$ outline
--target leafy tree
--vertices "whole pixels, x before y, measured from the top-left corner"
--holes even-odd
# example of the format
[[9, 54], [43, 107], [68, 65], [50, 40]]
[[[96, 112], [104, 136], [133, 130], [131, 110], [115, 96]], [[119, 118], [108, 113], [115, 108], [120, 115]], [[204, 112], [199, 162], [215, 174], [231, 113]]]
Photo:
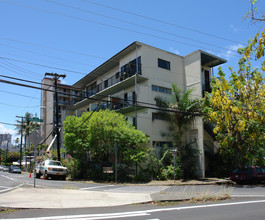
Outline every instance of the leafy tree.
[[[175, 85], [173, 83], [172, 88], [173, 90], [172, 101], [170, 102], [160, 97], [155, 98], [157, 105], [163, 108], [170, 109], [174, 111], [174, 112], [161, 111], [159, 114], [170, 121], [169, 134], [166, 134], [172, 136], [178, 151], [178, 155], [180, 156], [184, 177], [191, 177], [192, 172], [195, 170], [196, 163], [195, 160], [195, 155], [197, 152], [194, 148], [193, 150], [191, 143], [187, 143], [182, 141], [182, 137], [187, 129], [187, 126], [190, 126], [197, 116], [201, 114], [201, 101], [198, 99], [191, 99], [192, 88], [182, 93], [180, 89]], [[187, 165], [187, 154], [189, 155], [189, 159], [192, 163]]]
[[81, 156], [84, 162], [88, 160], [96, 162], [107, 161], [113, 161], [114, 155], [114, 144], [117, 144], [118, 148], [119, 161], [128, 164], [139, 164], [146, 156], [145, 152], [148, 152], [148, 144], [149, 138], [140, 131], [136, 130], [131, 123], [128, 123], [123, 115], [109, 110], [101, 110], [98, 112], [86, 112], [80, 117], [69, 116], [64, 123], [65, 143], [68, 153], [77, 159], [77, 155]]
[[201, 103], [199, 99], [192, 99], [191, 97], [192, 89], [187, 90], [183, 94], [181, 91], [177, 86], [173, 84], [172, 87], [173, 91], [172, 100], [171, 102], [160, 97], [156, 97], [155, 99], [158, 106], [168, 108], [176, 112], [170, 113], [165, 111], [160, 112], [160, 115], [161, 114], [171, 122], [170, 130], [176, 142], [177, 146], [181, 146], [182, 142], [182, 138], [187, 126], [191, 124], [195, 119], [196, 115], [201, 111]]
[[[265, 89], [263, 74], [265, 70], [264, 52], [265, 28], [261, 34], [257, 33], [246, 48], [240, 49], [239, 52], [242, 56], [238, 63], [239, 67], [237, 73], [230, 67], [231, 75], [228, 81], [225, 77], [225, 74], [220, 67], [219, 72], [219, 78], [213, 77], [212, 84], [213, 92], [204, 98], [206, 119], [216, 125], [214, 131], [220, 146], [221, 154], [226, 155], [226, 159], [232, 154], [234, 158], [234, 166], [251, 164], [255, 165], [264, 163], [264, 159], [265, 129], [264, 125], [265, 115], [265, 101], [264, 103]], [[255, 0], [250, 0], [252, 10], [248, 13], [253, 21], [265, 21], [264, 14], [259, 18], [255, 17], [256, 8], [253, 6], [258, 2]], [[255, 59], [261, 62], [260, 70], [251, 66]]]
[[[28, 120], [29, 118], [33, 117], [32, 113], [26, 112], [24, 117], [23, 119], [23, 123], [22, 128], [21, 127], [21, 121], [17, 121], [18, 124], [16, 126], [16, 130], [18, 130], [18, 134], [21, 134], [21, 129], [22, 129], [22, 134], [24, 137], [24, 141], [26, 145], [27, 141], [27, 140], [29, 136], [33, 131], [35, 127], [34, 123]], [[30, 143], [28, 143], [28, 146], [30, 146]]]
[[237, 73], [230, 67], [231, 75], [229, 80], [225, 79], [225, 74], [220, 67], [219, 70], [219, 78], [214, 77], [211, 84], [213, 92], [205, 97], [205, 111], [207, 120], [214, 124], [215, 124], [214, 132], [219, 143], [223, 153], [234, 155], [234, 166], [238, 166], [240, 164], [257, 163], [257, 153], [264, 147], [265, 141], [264, 137], [265, 133], [265, 129], [264, 125], [265, 119], [265, 104], [264, 100], [265, 92], [264, 80], [261, 72], [251, 67], [251, 63], [242, 58], [239, 62], [239, 69]]

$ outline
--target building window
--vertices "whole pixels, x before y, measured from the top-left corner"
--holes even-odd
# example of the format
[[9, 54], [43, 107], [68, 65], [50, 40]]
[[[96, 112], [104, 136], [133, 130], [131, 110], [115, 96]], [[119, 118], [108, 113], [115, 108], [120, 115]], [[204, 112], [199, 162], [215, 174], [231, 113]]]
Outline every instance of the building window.
[[108, 80], [105, 80], [104, 83], [104, 88], [107, 88], [108, 86]]
[[123, 80], [136, 74], [137, 72], [140, 76], [141, 74], [141, 57], [137, 57], [139, 58], [135, 59], [121, 67], [121, 80]]
[[172, 89], [158, 86], [154, 85], [152, 85], [152, 90], [158, 92], [169, 94], [172, 94]]
[[133, 125], [135, 128], [136, 124], [136, 118], [134, 117], [132, 119]]
[[94, 83], [90, 85], [87, 87], [87, 93], [88, 97], [89, 97], [97, 93], [97, 87], [96, 83]]
[[163, 145], [166, 145], [170, 148], [172, 148], [173, 144], [172, 146], [172, 142], [158, 141], [153, 141], [153, 147], [161, 147], [161, 148], [165, 146]]
[[170, 70], [170, 62], [165, 60], [163, 60], [158, 58], [158, 67], [163, 68], [169, 70]]
[[167, 116], [165, 114], [161, 113], [152, 113], [152, 120], [164, 120], [168, 121], [169, 120]]

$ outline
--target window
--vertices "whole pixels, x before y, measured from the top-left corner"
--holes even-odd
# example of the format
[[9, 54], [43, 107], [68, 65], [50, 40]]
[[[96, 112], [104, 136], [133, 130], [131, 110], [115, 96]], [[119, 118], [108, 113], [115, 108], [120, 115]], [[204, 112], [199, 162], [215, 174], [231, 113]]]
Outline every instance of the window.
[[97, 87], [96, 83], [94, 83], [90, 85], [87, 87], [87, 93], [88, 97], [89, 97], [97, 93]]
[[172, 148], [172, 142], [157, 141], [153, 141], [153, 146], [156, 147], [164, 147], [162, 146], [166, 145], [171, 148]]
[[104, 83], [104, 88], [107, 88], [108, 86], [108, 80], [105, 80]]
[[170, 62], [165, 60], [163, 60], [158, 58], [158, 67], [163, 68], [169, 70], [170, 70]]
[[121, 80], [125, 79], [134, 75], [137, 73], [140, 75], [141, 75], [141, 57], [138, 57], [137, 60], [135, 59], [121, 67]]
[[172, 89], [158, 86], [154, 85], [152, 85], [152, 90], [158, 92], [169, 94], [172, 94]]
[[128, 100], [128, 94], [126, 92], [124, 95], [124, 102], [125, 104]]
[[152, 113], [152, 120], [169, 120], [165, 114], [161, 113]]

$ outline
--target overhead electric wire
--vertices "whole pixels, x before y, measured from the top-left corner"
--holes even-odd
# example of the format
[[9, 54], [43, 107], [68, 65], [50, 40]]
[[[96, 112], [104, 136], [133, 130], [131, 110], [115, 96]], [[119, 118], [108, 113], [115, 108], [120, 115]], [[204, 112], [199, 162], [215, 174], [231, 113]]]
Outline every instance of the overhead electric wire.
[[[31, 50], [27, 50], [20, 48], [4, 44], [0, 44], [2, 46], [11, 48], [16, 50], [23, 51], [28, 53], [35, 54], [42, 56], [53, 58], [60, 60], [66, 61], [68, 62], [75, 63], [81, 65], [93, 67], [94, 67], [96, 66], [92, 66], [86, 63], [77, 62], [72, 60], [66, 59], [61, 57], [53, 56], [46, 54], [36, 52]], [[18, 43], [24, 43], [28, 45], [35, 45], [33, 44], [27, 43], [25, 42], [21, 42], [21, 41]], [[52, 48], [58, 50], [60, 49], [58, 48]], [[46, 46], [42, 46], [38, 45], [41, 47], [45, 47]], [[103, 59], [107, 59], [105, 58], [100, 58]], [[0, 38], [1, 40], [1, 36]], [[7, 40], [6, 38], [5, 40]]]
[[5, 60], [0, 62], [5, 63], [5, 65], [9, 66], [10, 68], [14, 68], [25, 73], [26, 74], [30, 74], [32, 77], [32, 74], [37, 75], [39, 75], [34, 72], [29, 70], [27, 70], [16, 65], [12, 63]]
[[[139, 31], [133, 30], [126, 28], [121, 27], [110, 24], [108, 24], [97, 21], [81, 18], [65, 14], [56, 12], [53, 12], [39, 8], [37, 8], [21, 4], [10, 2], [9, 3], [29, 8], [51, 14], [55, 14], [60, 16], [67, 17], [72, 19], [79, 20], [100, 25], [110, 27], [115, 29], [124, 30], [126, 31], [144, 35], [151, 37], [157, 38], [158, 39], [165, 40], [193, 47], [198, 48], [198, 46], [199, 45], [195, 45], [188, 43], [184, 42], [159, 36], [152, 34], [146, 33]], [[219, 51], [214, 49], [210, 49], [210, 50], [220, 53], [224, 53], [221, 51]], [[202, 47], [200, 46], [199, 48], [200, 48], [208, 50], [210, 48]]]
[[34, 97], [20, 94], [11, 92], [3, 91], [5, 90], [0, 90], [0, 92], [2, 92], [14, 95], [25, 97], [39, 100], [39, 98]]
[[0, 59], [9, 60], [17, 62], [25, 63], [26, 64], [38, 66], [42, 67], [51, 68], [63, 71], [74, 73], [83, 74], [81, 75], [86, 75], [85, 73], [71, 70], [60, 68], [52, 66], [45, 65], [31, 62], [20, 60], [10, 58], [6, 57], [2, 57], [1, 55]]
[[0, 105], [4, 105], [13, 107], [17, 107], [21, 108], [19, 107], [24, 108], [33, 108], [40, 107], [40, 105], [36, 106], [21, 106], [10, 104], [8, 104], [0, 102]]
[[4, 122], [0, 122], [0, 124], [10, 125], [15, 126], [17, 126], [17, 124], [13, 124]]
[[[139, 24], [127, 21], [114, 17], [109, 16], [94, 12], [90, 11], [80, 8], [75, 7], [61, 3], [50, 0], [45, 0], [53, 4], [60, 5], [60, 6], [69, 8], [87, 13], [92, 14], [110, 19], [125, 23], [137, 26], [154, 31], [165, 34], [180, 38], [187, 40], [193, 41], [199, 43], [207, 45], [221, 49], [227, 50], [228, 49], [220, 46], [205, 42], [194, 39], [179, 35], [171, 33], [167, 31], [164, 31], [160, 29], [152, 28], [152, 27]], [[231, 49], [231, 51], [238, 52], [235, 50]]]
[[239, 42], [229, 39], [215, 35], [208, 33], [197, 30], [184, 26], [179, 25], [174, 23], [172, 23], [158, 19], [150, 17], [140, 14], [135, 13], [120, 9], [109, 6], [104, 5], [97, 2], [90, 1], [86, 0], [80, 0], [82, 1], [91, 4], [97, 5], [101, 7], [108, 8], [117, 11], [132, 15], [143, 18], [149, 20], [154, 21], [168, 25], [179, 28], [193, 32], [209, 36], [220, 39], [225, 41], [230, 42], [241, 44], [243, 43]]
[[[127, 104], [131, 106], [134, 106], [140, 108], [144, 108], [156, 110], [171, 112], [179, 113], [190, 114], [197, 115], [201, 115], [201, 113], [191, 113], [179, 110], [174, 110], [167, 108], [161, 108], [154, 104], [149, 103], [145, 103], [145, 104], [150, 105], [154, 105], [157, 107], [152, 107], [148, 106], [134, 104], [126, 103]], [[29, 85], [19, 83], [15, 82], [8, 81], [6, 80], [1, 80], [0, 78], [0, 82], [9, 84], [19, 86], [35, 89], [49, 91], [55, 93], [55, 91], [53, 90], [46, 89]], [[97, 101], [101, 100], [103, 102], [112, 102], [112, 101], [95, 98], [87, 97], [85, 98], [93, 101]], [[64, 92], [60, 92], [60, 94], [64, 94], [69, 95], [69, 94]], [[71, 96], [81, 97], [83, 96], [73, 95]], [[138, 103], [142, 103], [140, 102], [135, 102]]]

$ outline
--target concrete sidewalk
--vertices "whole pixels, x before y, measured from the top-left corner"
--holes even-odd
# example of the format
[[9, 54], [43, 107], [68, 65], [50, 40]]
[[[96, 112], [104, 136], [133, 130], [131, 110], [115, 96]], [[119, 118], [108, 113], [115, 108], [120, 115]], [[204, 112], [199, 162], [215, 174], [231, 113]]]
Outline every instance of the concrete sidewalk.
[[100, 207], [118, 206], [155, 201], [185, 200], [198, 197], [211, 196], [224, 196], [229, 193], [226, 189], [216, 188], [212, 186], [204, 187], [206, 186], [196, 186], [180, 186], [174, 191], [168, 190], [170, 187], [157, 186], [154, 190], [154, 186], [143, 186], [141, 191], [132, 191], [130, 187], [116, 191], [86, 191], [82, 190], [60, 189], [36, 188], [23, 186], [6, 193], [0, 194], [0, 207], [5, 208], [53, 208], [51, 209], [60, 208], [77, 208]]
[[103, 207], [116, 206], [127, 205], [137, 203], [149, 202], [152, 201], [150, 194], [142, 193], [122, 193], [87, 191], [60, 189], [33, 188], [20, 187], [20, 188], [14, 190], [0, 195], [0, 207], [11, 208], [74, 208], [97, 207]]
[[[137, 191], [133, 191], [134, 183], [123, 188], [110, 191], [87, 191], [83, 190], [61, 189], [42, 188], [29, 186], [22, 186], [6, 193], [0, 194], [0, 207], [9, 208], [74, 208], [97, 207], [105, 207], [126, 205], [138, 203], [144, 203], [154, 201], [182, 200], [186, 200], [195, 197], [203, 197], [207, 192], [207, 195], [216, 196], [224, 195], [228, 192], [218, 189], [210, 189], [211, 186], [227, 183], [225, 180], [210, 180], [205, 181], [194, 181], [179, 185], [175, 182], [154, 182], [151, 184], [136, 185], [141, 187]], [[174, 192], [166, 190], [172, 186], [179, 186], [178, 190]], [[206, 190], [203, 185], [209, 185]]]

